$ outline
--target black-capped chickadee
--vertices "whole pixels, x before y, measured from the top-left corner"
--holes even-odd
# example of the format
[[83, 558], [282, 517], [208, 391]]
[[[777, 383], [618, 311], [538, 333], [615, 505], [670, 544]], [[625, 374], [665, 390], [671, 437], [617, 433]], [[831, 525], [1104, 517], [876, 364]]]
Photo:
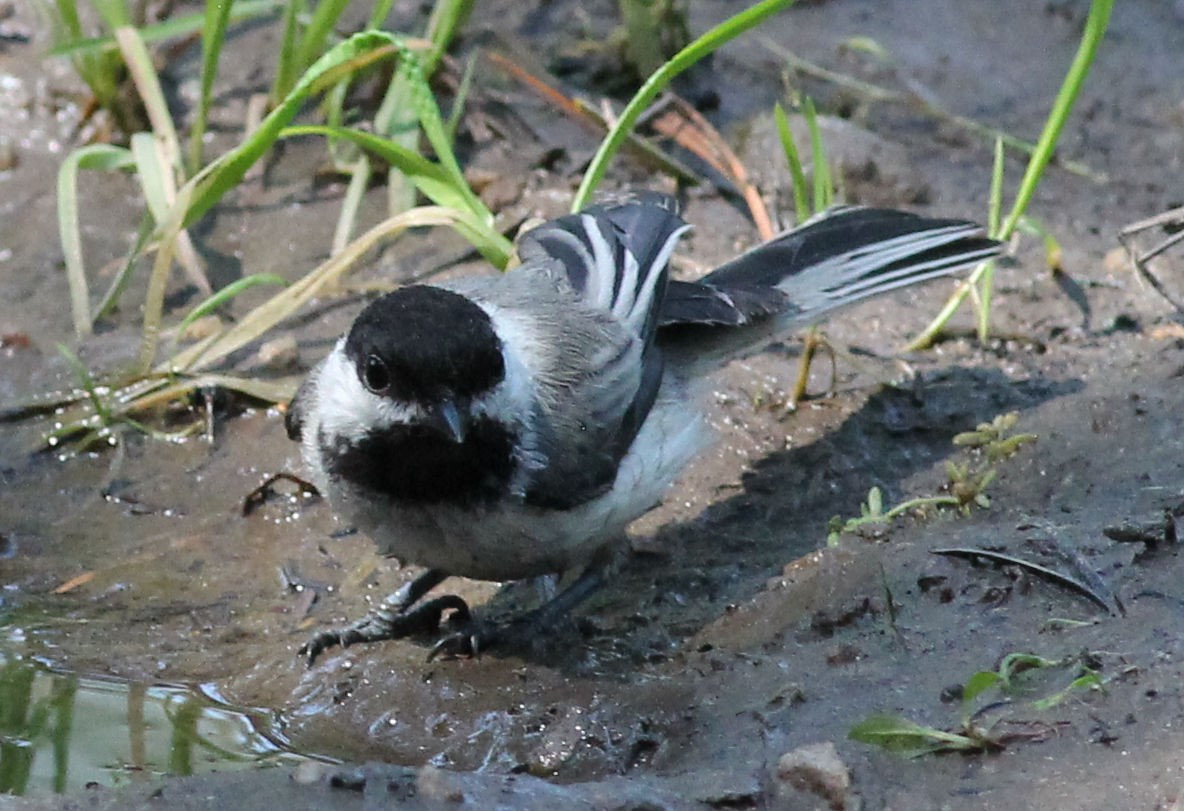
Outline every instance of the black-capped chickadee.
[[668, 261], [687, 226], [671, 197], [642, 193], [547, 222], [519, 238], [519, 266], [503, 275], [403, 287], [372, 302], [301, 386], [287, 412], [287, 432], [300, 443], [314, 482], [342, 518], [371, 536], [382, 553], [427, 569], [347, 628], [318, 632], [301, 650], [311, 664], [325, 648], [433, 631], [447, 611], [460, 629], [444, 637], [436, 650], [467, 654], [496, 642], [507, 627], [476, 622], [459, 596], [420, 599], [449, 575], [504, 582], [585, 568], [571, 587], [513, 624], [538, 627], [573, 608], [601, 583], [628, 524], [657, 505], [667, 488], [711, 438], [695, 404], [694, 380], [725, 361], [758, 350], [774, 335], [809, 324], [835, 309], [884, 292], [949, 274], [992, 257], [1000, 248], [975, 223], [858, 207], [838, 207], [735, 258], [697, 282], [668, 280]]

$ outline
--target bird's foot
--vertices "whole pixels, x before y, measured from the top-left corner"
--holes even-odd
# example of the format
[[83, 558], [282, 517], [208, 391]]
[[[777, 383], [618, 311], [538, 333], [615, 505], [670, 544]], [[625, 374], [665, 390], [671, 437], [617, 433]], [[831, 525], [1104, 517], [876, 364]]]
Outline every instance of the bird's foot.
[[432, 646], [427, 658], [429, 662], [437, 658], [461, 658], [478, 657], [482, 653], [507, 642], [528, 639], [539, 629], [529, 613], [516, 619], [502, 622], [482, 618], [470, 612], [466, 617], [455, 613], [447, 621], [444, 635]]
[[571, 618], [564, 613], [556, 614], [547, 604], [539, 608], [508, 618], [494, 619], [475, 613], [454, 612], [442, 625], [442, 634], [428, 653], [428, 662], [437, 659], [474, 658], [495, 648], [502, 652], [513, 652], [540, 655], [547, 651], [556, 640], [565, 637], [563, 630], [569, 626]]
[[347, 647], [353, 644], [398, 639], [431, 633], [439, 629], [445, 613], [451, 611], [453, 616], [448, 620], [449, 624], [473, 624], [475, 620], [466, 602], [458, 595], [443, 595], [409, 608], [394, 609], [389, 599], [360, 619], [342, 628], [328, 629], [318, 632], [299, 649], [298, 655], [305, 657], [310, 668], [322, 652], [337, 645]]

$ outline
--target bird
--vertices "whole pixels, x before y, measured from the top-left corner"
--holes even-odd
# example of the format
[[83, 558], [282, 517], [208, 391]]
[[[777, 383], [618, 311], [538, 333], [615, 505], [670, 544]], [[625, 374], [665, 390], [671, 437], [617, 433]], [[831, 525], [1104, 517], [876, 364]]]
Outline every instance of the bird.
[[[780, 334], [802, 328], [854, 302], [963, 270], [998, 255], [1001, 246], [973, 222], [878, 208], [839, 205], [747, 251], [695, 281], [671, 279], [670, 258], [689, 227], [674, 197], [640, 190], [540, 224], [517, 238], [518, 265], [505, 273], [402, 286], [368, 303], [324, 359], [303, 380], [284, 415], [288, 435], [298, 443], [313, 482], [341, 519], [370, 536], [380, 553], [424, 570], [351, 624], [319, 631], [298, 650], [310, 666], [331, 647], [437, 633], [432, 655], [473, 655], [521, 635], [535, 635], [564, 617], [605, 583], [619, 564], [627, 525], [652, 509], [712, 437], [699, 403], [704, 379], [728, 361], [760, 351]], [[505, 623], [484, 622], [458, 595], [426, 596], [452, 576], [503, 582], [579, 571], [574, 581], [544, 604]]]

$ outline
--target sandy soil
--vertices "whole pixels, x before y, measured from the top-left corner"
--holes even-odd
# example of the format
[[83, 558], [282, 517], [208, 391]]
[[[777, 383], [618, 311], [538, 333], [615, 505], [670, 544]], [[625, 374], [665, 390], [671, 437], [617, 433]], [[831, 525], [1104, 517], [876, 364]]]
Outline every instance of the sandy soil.
[[[866, 304], [835, 319], [825, 334], [859, 351], [854, 362], [815, 365], [811, 399], [790, 415], [779, 405], [796, 372], [796, 340], [722, 372], [709, 411], [721, 437], [660, 509], [638, 523], [630, 566], [539, 654], [425, 663], [424, 645], [404, 641], [333, 653], [308, 670], [294, 653], [313, 627], [355, 616], [413, 572], [376, 559], [365, 537], [342, 536], [325, 504], [274, 502], [243, 518], [241, 499], [271, 471], [298, 470], [298, 456], [273, 410], [220, 416], [214, 441], [172, 445], [132, 439], [120, 453], [60, 460], [30, 452], [44, 424], [8, 424], [0, 434], [0, 576], [8, 625], [26, 630], [19, 652], [74, 671], [183, 683], [213, 683], [236, 703], [279, 710], [294, 749], [342, 758], [478, 774], [369, 772], [363, 792], [326, 788], [324, 774], [304, 775], [309, 807], [350, 806], [372, 795], [418, 793], [422, 805], [504, 789], [509, 806], [664, 807], [818, 807], [829, 796], [849, 808], [1175, 808], [1183, 789], [1182, 594], [1175, 523], [1184, 510], [1184, 334], [1161, 299], [1140, 285], [1115, 250], [1121, 226], [1179, 204], [1184, 135], [1184, 22], [1168, 3], [1128, 0], [1119, 7], [1059, 152], [1093, 174], [1051, 169], [1031, 210], [1059, 240], [1076, 299], [1047, 270], [1042, 245], [1026, 237], [998, 278], [995, 338], [985, 347], [967, 337], [970, 314], [959, 314], [954, 334], [931, 351], [903, 356], [916, 378], [899, 388], [903, 367], [887, 359], [938, 310], [953, 283]], [[952, 112], [1034, 139], [1076, 46], [1088, 3], [848, 1], [804, 4], [720, 53], [693, 77], [693, 92], [719, 95], [715, 119], [773, 201], [783, 180], [766, 118], [785, 85], [775, 46], [895, 90], [924, 93]], [[68, 71], [39, 61], [44, 35], [21, 10], [5, 23], [34, 37], [0, 45], [0, 135], [18, 158], [0, 179], [0, 334], [19, 337], [0, 354], [0, 401], [70, 383], [54, 343], [72, 339], [54, 220], [54, 177], [77, 116]], [[878, 103], [796, 76], [792, 84], [848, 115], [827, 129], [853, 199], [981, 219], [985, 215], [991, 147], [910, 104]], [[217, 279], [264, 271], [296, 278], [325, 255], [342, 184], [309, 176], [320, 147], [296, 144], [215, 213], [197, 237]], [[471, 163], [523, 181], [503, 183], [505, 218], [560, 211], [595, 140], [491, 71], [478, 82], [495, 135], [473, 147]], [[853, 725], [881, 712], [952, 730], [960, 725], [957, 687], [1017, 651], [1065, 662], [1028, 680], [976, 720], [1007, 740], [997, 753], [906, 760], [847, 738]], [[905, 519], [826, 542], [828, 518], [855, 515], [873, 485], [889, 503], [938, 492], [948, 481], [946, 465], [966, 458], [951, 437], [1010, 410], [1039, 441], [998, 465], [989, 509]], [[578, 46], [607, 19], [566, 4], [479, 4], [464, 44], [587, 56]], [[122, 256], [141, 210], [130, 181], [86, 182], [86, 251], [92, 269]], [[214, 147], [237, 138], [247, 90], [263, 89], [270, 68], [242, 55], [266, 52], [275, 28], [253, 25], [231, 41]], [[741, 212], [711, 189], [691, 193], [688, 219], [703, 225], [687, 244], [688, 262], [706, 267], [755, 239]], [[981, 547], [1093, 574], [1126, 608], [1106, 610], [1030, 571], [932, 555], [941, 547]], [[451, 236], [432, 233], [396, 245], [366, 275], [395, 281], [453, 262], [464, 250]], [[851, 785], [830, 796], [794, 786], [777, 769], [783, 754], [828, 741]], [[317, 361], [363, 301], [350, 296], [321, 304], [291, 328], [304, 368]], [[105, 332], [79, 349], [91, 364], [110, 367], [135, 351], [134, 296]], [[170, 805], [195, 808], [211, 792], [267, 806], [269, 795], [217, 780], [169, 787]], [[282, 566], [328, 588], [312, 607], [282, 586]], [[852, 36], [872, 36], [894, 57], [890, 67], [840, 48]], [[1034, 703], [1064, 687], [1086, 665], [1105, 687], [1077, 690], [1047, 709]], [[465, 597], [512, 605], [521, 595], [482, 583], [458, 584]], [[691, 28], [703, 31], [733, 6], [695, 3]], [[183, 100], [196, 56], [188, 53], [169, 70]], [[646, 183], [648, 175], [624, 162], [614, 183]], [[61, 595], [52, 590], [83, 571], [95, 578]], [[1182, 271], [1171, 255], [1158, 268], [1169, 282]], [[175, 307], [195, 300], [177, 283]], [[1009, 189], [1024, 164], [1008, 160]]]

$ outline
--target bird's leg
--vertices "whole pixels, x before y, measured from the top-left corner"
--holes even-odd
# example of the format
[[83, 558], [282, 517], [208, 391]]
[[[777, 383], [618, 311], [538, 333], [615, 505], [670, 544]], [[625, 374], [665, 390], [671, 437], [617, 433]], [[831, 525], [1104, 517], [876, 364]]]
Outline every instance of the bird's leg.
[[449, 625], [458, 626], [456, 630], [441, 638], [429, 653], [429, 660], [442, 656], [475, 656], [500, 644], [518, 639], [528, 641], [539, 636], [581, 604], [607, 581], [608, 567], [602, 563], [594, 563], [586, 568], [572, 584], [546, 603], [511, 620], [501, 623], [481, 621], [470, 612], [456, 612], [449, 620]]
[[399, 588], [363, 617], [344, 627], [319, 631], [299, 649], [298, 654], [306, 657], [310, 667], [323, 651], [337, 645], [345, 647], [355, 643], [404, 638], [408, 636], [432, 631], [438, 628], [443, 613], [451, 609], [461, 616], [461, 621], [467, 621], [471, 615], [465, 601], [456, 595], [447, 595], [415, 605], [425, 594], [449, 576], [445, 573], [437, 570], [428, 570]]

